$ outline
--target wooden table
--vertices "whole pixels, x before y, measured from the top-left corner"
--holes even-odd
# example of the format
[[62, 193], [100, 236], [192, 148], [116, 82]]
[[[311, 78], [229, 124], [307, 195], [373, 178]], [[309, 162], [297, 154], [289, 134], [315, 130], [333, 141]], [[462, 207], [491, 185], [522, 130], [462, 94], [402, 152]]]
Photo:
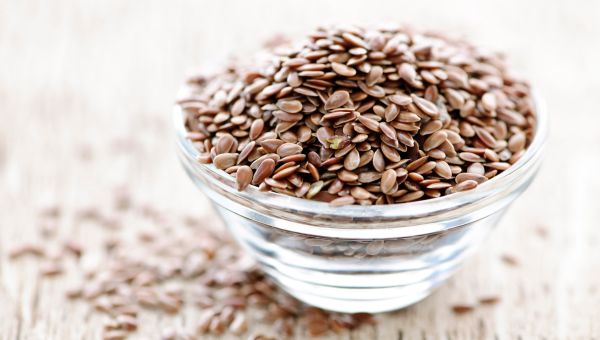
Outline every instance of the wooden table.
[[[176, 160], [169, 115], [174, 96], [187, 71], [203, 62], [252, 51], [275, 30], [295, 34], [321, 23], [334, 21], [367, 22], [384, 19], [454, 30], [483, 45], [506, 51], [512, 63], [531, 79], [547, 101], [552, 120], [544, 167], [528, 192], [517, 201], [488, 242], [449, 283], [421, 303], [404, 310], [379, 316], [379, 325], [340, 335], [345, 339], [509, 339], [600, 338], [600, 202], [597, 195], [600, 189], [599, 115], [595, 102], [600, 92], [598, 72], [600, 26], [597, 19], [600, 3], [559, 1], [448, 2], [360, 1], [285, 2], [281, 1], [135, 1], [0, 0], [0, 339], [60, 339], [99, 338], [101, 319], [85, 305], [66, 301], [62, 293], [71, 276], [41, 279], [35, 259], [9, 260], [7, 253], [17, 243], [38, 239], [40, 207], [56, 202], [67, 217], [83, 206], [96, 205], [103, 210], [110, 204], [113, 188], [127, 183], [137, 203], [150, 204], [174, 216], [211, 214], [206, 198], [190, 184]], [[72, 218], [63, 217], [58, 224], [58, 237], [74, 237], [90, 247], [104, 238], [105, 231], [76, 224]], [[138, 338], [156, 338], [160, 327], [184, 323], [191, 320], [147, 315]], [[473, 312], [456, 316], [451, 310], [452, 304], [472, 302], [486, 293], [501, 296], [500, 304], [478, 308]]]

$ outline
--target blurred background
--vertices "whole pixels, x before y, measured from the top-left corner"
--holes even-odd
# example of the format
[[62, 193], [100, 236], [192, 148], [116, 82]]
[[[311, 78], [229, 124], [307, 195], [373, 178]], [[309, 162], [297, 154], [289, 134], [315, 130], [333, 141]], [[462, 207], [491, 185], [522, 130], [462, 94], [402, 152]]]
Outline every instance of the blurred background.
[[[207, 201], [185, 176], [176, 159], [170, 112], [177, 92], [186, 76], [200, 66], [234, 56], [244, 58], [275, 34], [298, 36], [321, 24], [338, 23], [366, 24], [393, 21], [454, 33], [490, 49], [505, 52], [511, 65], [530, 81], [546, 101], [552, 122], [544, 167], [528, 192], [517, 201], [485, 246], [452, 281], [423, 302], [404, 311], [383, 315], [379, 323], [363, 333], [344, 335], [348, 338], [397, 339], [400, 333], [406, 338], [448, 339], [479, 338], [591, 338], [600, 336], [600, 227], [599, 178], [595, 173], [600, 170], [598, 105], [600, 45], [599, 1], [590, 1], [394, 1], [248, 1], [0, 0], [0, 339], [41, 339], [94, 338], [99, 324], [80, 307], [64, 303], [60, 290], [70, 278], [61, 278], [49, 283], [40, 281], [34, 271], [8, 260], [6, 252], [13, 244], [35, 238], [38, 226], [37, 211], [47, 205], [57, 205], [64, 211], [74, 211], [82, 206], [106, 206], [117, 188], [125, 187], [135, 199], [173, 214], [200, 216], [213, 214]], [[502, 301], [495, 306], [464, 315], [454, 315], [448, 306], [471, 299], [475, 291], [499, 295]], [[104, 237], [102, 230], [89, 230], [67, 220], [58, 224], [58, 233], [73, 235], [90, 244]], [[169, 321], [148, 322], [149, 331]]]

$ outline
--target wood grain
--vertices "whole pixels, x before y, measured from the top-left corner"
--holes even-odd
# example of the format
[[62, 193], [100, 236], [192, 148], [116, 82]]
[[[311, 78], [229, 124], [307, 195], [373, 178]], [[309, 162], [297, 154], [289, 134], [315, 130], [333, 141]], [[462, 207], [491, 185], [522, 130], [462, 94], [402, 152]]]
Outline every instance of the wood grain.
[[[473, 2], [463, 0], [447, 2], [359, 1], [284, 2], [280, 1], [138, 1], [0, 0], [0, 339], [98, 339], [102, 320], [84, 305], [65, 301], [61, 292], [74, 278], [67, 276], [48, 280], [39, 277], [36, 260], [9, 261], [7, 254], [12, 245], [37, 238], [39, 207], [56, 201], [66, 216], [88, 204], [108, 209], [113, 188], [127, 183], [138, 202], [154, 205], [174, 216], [212, 214], [206, 199], [191, 185], [175, 159], [169, 112], [177, 90], [187, 71], [201, 64], [252, 51], [273, 32], [296, 34], [324, 22], [372, 22], [391, 20], [456, 31], [485, 46], [506, 51], [514, 65], [528, 76], [546, 99], [552, 120], [544, 167], [528, 192], [514, 205], [482, 250], [446, 285], [423, 302], [399, 312], [380, 315], [378, 325], [338, 336], [342, 339], [588, 339], [600, 337], [600, 205], [597, 194], [600, 190], [600, 177], [594, 175], [600, 168], [597, 101], [600, 85], [597, 70], [600, 2], [534, 1]], [[164, 318], [151, 314], [142, 316], [143, 324], [137, 339], [156, 338], [162, 327], [190, 324], [197, 312], [190, 308], [182, 318]], [[106, 237], [105, 232], [64, 218], [58, 223], [58, 237], [74, 237], [92, 247]], [[469, 303], [488, 294], [501, 296], [501, 303], [458, 316], [450, 311], [453, 303]], [[507, 254], [519, 262], [511, 267], [500, 258]], [[298, 339], [305, 334], [299, 325]]]

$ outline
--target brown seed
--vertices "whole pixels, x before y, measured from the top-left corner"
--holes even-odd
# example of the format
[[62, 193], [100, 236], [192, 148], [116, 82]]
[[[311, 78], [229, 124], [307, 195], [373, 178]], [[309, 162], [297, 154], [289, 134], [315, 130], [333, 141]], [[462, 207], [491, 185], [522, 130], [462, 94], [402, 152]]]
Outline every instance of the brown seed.
[[248, 166], [242, 166], [237, 170], [236, 175], [236, 180], [237, 190], [239, 191], [243, 191], [251, 182], [253, 177], [253, 173], [251, 168]]
[[389, 138], [394, 140], [397, 139], [395, 129], [386, 123], [384, 122], [380, 122], [379, 124], [379, 128], [381, 132]]
[[326, 102], [324, 106], [325, 110], [330, 110], [341, 107], [344, 105], [350, 100], [350, 96], [348, 92], [343, 90], [338, 90], [331, 95]]
[[444, 131], [436, 131], [427, 138], [424, 143], [423, 147], [424, 151], [429, 151], [441, 145], [448, 138], [448, 134]]
[[366, 85], [368, 86], [372, 86], [376, 84], [381, 76], [383, 75], [383, 68], [377, 65], [372, 67], [365, 80]]
[[425, 99], [420, 97], [413, 94], [412, 93], [411, 97], [413, 101], [419, 109], [420, 109], [426, 114], [434, 118], [438, 116], [439, 115], [439, 111], [435, 104]]
[[479, 128], [475, 130], [477, 135], [482, 142], [488, 147], [493, 148], [495, 148], [497, 143], [496, 139], [493, 137], [491, 133], [484, 129], [480, 128]]
[[397, 94], [399, 93], [392, 95], [388, 99], [393, 103], [397, 105], [404, 106], [411, 104], [413, 100], [410, 96], [403, 94]]
[[392, 162], [400, 162], [401, 158], [400, 154], [399, 153], [396, 149], [392, 148], [386, 144], [382, 144], [381, 146], [381, 150], [383, 154], [386, 158]]
[[227, 135], [222, 136], [219, 140], [216, 146], [216, 153], [219, 154], [225, 153], [232, 152], [232, 148], [236, 142], [235, 138], [231, 135], [227, 134]]
[[252, 141], [247, 144], [246, 144], [240, 153], [236, 161], [236, 164], [240, 164], [241, 163], [248, 158], [250, 154], [254, 151], [254, 146], [255, 148], [256, 142], [254, 141]]
[[[273, 179], [278, 180], [285, 178], [292, 175], [293, 174], [300, 168], [300, 164], [295, 166], [291, 166], [281, 170], [278, 169], [273, 176]], [[286, 163], [289, 164], [294, 164], [292, 163]]]
[[452, 172], [450, 166], [444, 161], [437, 161], [436, 164], [435, 169], [435, 173], [442, 177], [446, 179], [452, 178]]
[[18, 245], [13, 248], [9, 251], [9, 257], [12, 259], [16, 259], [26, 255], [30, 255], [38, 257], [41, 257], [45, 255], [45, 251], [40, 245], [31, 243], [26, 243], [24, 244]]
[[459, 155], [460, 159], [470, 162], [484, 162], [484, 159], [477, 155], [477, 154], [470, 152], [460, 152]]
[[485, 296], [480, 298], [479, 299], [479, 303], [483, 305], [494, 305], [499, 303], [500, 301], [500, 297], [496, 296]]
[[355, 200], [354, 197], [350, 196], [341, 196], [343, 197], [339, 197], [331, 201], [330, 204], [333, 206], [341, 206], [354, 204]]
[[338, 174], [337, 173], [339, 179], [344, 182], [353, 182], [357, 180], [358, 180], [358, 175], [355, 173], [344, 169], [344, 170], [339, 171]]
[[306, 195], [307, 198], [312, 198], [318, 194], [320, 192], [324, 185], [324, 182], [322, 181], [318, 181], [313, 183], [312, 183], [309, 190]]
[[508, 148], [511, 152], [515, 153], [520, 151], [524, 149], [526, 142], [526, 138], [524, 133], [517, 133], [513, 135], [509, 138], [508, 144]]
[[386, 122], [390, 122], [396, 119], [398, 116], [400, 112], [398, 108], [395, 104], [391, 103], [393, 104], [388, 105], [385, 110], [384, 113], [384, 115]]
[[482, 98], [481, 102], [484, 109], [488, 111], [495, 111], [497, 106], [496, 97], [493, 93], [489, 92], [486, 92], [482, 97]]
[[262, 134], [264, 127], [264, 121], [261, 119], [258, 119], [254, 120], [250, 128], [249, 136], [251, 140], [255, 140]]
[[471, 173], [461, 173], [456, 176], [456, 183], [461, 183], [470, 180], [474, 181], [480, 184], [488, 180], [487, 179], [484, 175], [483, 175]]
[[416, 71], [413, 65], [411, 65], [407, 63], [402, 63], [399, 68], [398, 72], [400, 77], [404, 80], [410, 84], [411, 84], [415, 83], [415, 79], [417, 75]]
[[392, 169], [387, 169], [383, 174], [381, 178], [381, 191], [386, 194], [392, 194], [397, 182], [396, 183], [397, 176], [396, 172]]
[[380, 130], [378, 122], [370, 118], [363, 116], [359, 116], [358, 120], [367, 128], [375, 132], [379, 132]]
[[289, 113], [297, 113], [301, 111], [303, 106], [301, 102], [297, 100], [279, 100], [277, 103], [277, 107], [282, 110]]
[[235, 165], [238, 157], [238, 153], [222, 153], [213, 158], [213, 163], [216, 168], [223, 170]]
[[415, 192], [410, 192], [403, 195], [395, 202], [400, 203], [405, 203], [414, 201], [419, 199], [424, 196], [424, 192], [422, 191], [413, 191]]
[[485, 171], [485, 170], [484, 166], [480, 163], [473, 163], [467, 168], [467, 172], [470, 173], [480, 175], [484, 175]]
[[344, 168], [350, 171], [352, 171], [359, 167], [360, 159], [360, 154], [356, 148], [353, 148], [346, 156], [344, 160]]
[[265, 178], [269, 177], [273, 172], [275, 167], [275, 162], [272, 158], [268, 158], [263, 161], [260, 164], [255, 172], [251, 183], [254, 185], [257, 185], [263, 182]]
[[472, 180], [466, 180], [458, 184], [454, 187], [454, 190], [458, 192], [464, 191], [471, 190], [477, 187], [478, 183], [476, 181]]
[[356, 70], [353, 68], [343, 64], [335, 62], [334, 61], [331, 65], [334, 72], [342, 76], [348, 77], [352, 77], [356, 75]]
[[470, 305], [454, 305], [453, 307], [452, 305], [452, 310], [454, 313], [459, 315], [469, 313], [473, 311], [474, 309], [474, 307]]
[[292, 155], [298, 154], [302, 152], [302, 147], [299, 145], [291, 143], [284, 143], [277, 148], [277, 153], [281, 158], [286, 157]]

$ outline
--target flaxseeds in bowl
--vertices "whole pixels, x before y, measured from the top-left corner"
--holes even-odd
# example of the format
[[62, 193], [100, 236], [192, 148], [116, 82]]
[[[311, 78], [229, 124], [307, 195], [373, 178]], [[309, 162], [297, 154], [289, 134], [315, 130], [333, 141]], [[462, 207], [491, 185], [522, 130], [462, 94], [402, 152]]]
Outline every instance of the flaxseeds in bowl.
[[191, 179], [206, 194], [236, 240], [257, 260], [261, 269], [289, 294], [315, 307], [347, 313], [366, 312], [373, 313], [398, 309], [420, 301], [449, 278], [490, 233], [510, 204], [530, 185], [540, 165], [547, 123], [544, 105], [525, 82], [513, 77], [498, 54], [486, 53], [465, 42], [434, 33], [420, 32], [402, 27], [377, 29], [322, 27], [302, 41], [264, 51], [255, 59], [237, 61], [219, 73], [190, 78], [174, 113], [180, 160]]
[[220, 73], [188, 80], [187, 95], [178, 102], [185, 113], [187, 136], [200, 153], [198, 162], [209, 163], [235, 177], [239, 191], [250, 185], [291, 196], [328, 202], [333, 205], [402, 203], [433, 198], [472, 189], [498, 175], [520, 159], [534, 136], [536, 121], [535, 106], [527, 83], [512, 76], [501, 55], [482, 51], [469, 43], [436, 33], [421, 32], [401, 27], [380, 29], [349, 27], [318, 28], [302, 42], [265, 51], [254, 64], [234, 63]]

